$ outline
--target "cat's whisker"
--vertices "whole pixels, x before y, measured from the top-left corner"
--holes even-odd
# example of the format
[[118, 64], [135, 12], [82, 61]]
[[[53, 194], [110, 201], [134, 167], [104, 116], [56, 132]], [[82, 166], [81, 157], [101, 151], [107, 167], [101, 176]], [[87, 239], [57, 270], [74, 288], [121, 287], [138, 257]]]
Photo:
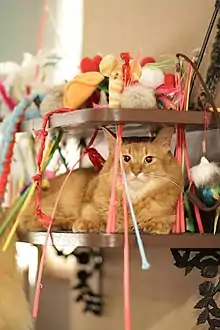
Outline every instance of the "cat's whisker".
[[181, 187], [183, 186], [177, 182], [166, 177], [161, 175], [151, 174], [153, 173], [148, 173], [147, 176], [150, 176], [155, 178], [162, 179], [165, 181], [169, 182], [175, 185], [185, 194], [184, 190], [185, 189]]

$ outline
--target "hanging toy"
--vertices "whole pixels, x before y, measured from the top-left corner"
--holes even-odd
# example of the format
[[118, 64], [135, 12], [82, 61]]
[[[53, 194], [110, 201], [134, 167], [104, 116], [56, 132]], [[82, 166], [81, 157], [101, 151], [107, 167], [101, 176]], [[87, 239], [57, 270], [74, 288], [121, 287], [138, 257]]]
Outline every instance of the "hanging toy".
[[191, 176], [194, 183], [197, 189], [197, 194], [200, 200], [204, 203], [206, 207], [212, 209], [216, 209], [216, 213], [214, 221], [214, 235], [216, 232], [217, 226], [220, 213], [220, 208], [219, 204], [220, 200], [220, 168], [217, 164], [213, 162], [209, 162], [206, 157], [202, 157], [199, 164], [191, 168]]
[[201, 194], [202, 199], [205, 204], [210, 207], [214, 205], [219, 198], [220, 196], [220, 168], [217, 164], [213, 162], [209, 162], [207, 158], [206, 157], [202, 157], [200, 163], [197, 165], [191, 168], [191, 173], [192, 179], [196, 187]]

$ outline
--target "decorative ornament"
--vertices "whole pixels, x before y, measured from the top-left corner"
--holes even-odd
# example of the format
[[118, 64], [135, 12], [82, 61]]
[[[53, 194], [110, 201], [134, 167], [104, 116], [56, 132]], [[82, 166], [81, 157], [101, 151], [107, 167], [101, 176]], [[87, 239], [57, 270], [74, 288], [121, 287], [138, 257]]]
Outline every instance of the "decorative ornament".
[[[78, 282], [72, 289], [78, 292], [78, 294], [75, 300], [76, 302], [80, 302], [84, 304], [84, 310], [83, 308], [84, 313], [89, 312], [93, 313], [97, 316], [101, 316], [103, 312], [103, 307], [101, 287], [103, 258], [101, 253], [99, 249], [77, 249], [80, 251], [74, 253], [78, 261], [79, 269], [77, 272], [77, 278]], [[97, 288], [92, 288], [94, 286]]]
[[217, 164], [213, 162], [209, 162], [206, 157], [203, 156], [199, 164], [191, 168], [191, 176], [194, 183], [197, 189], [195, 193], [201, 201], [208, 208], [212, 208], [216, 206], [216, 211], [214, 223], [214, 234], [216, 233], [218, 222], [220, 211], [219, 203], [220, 197], [220, 168]]
[[[185, 275], [188, 275], [195, 267], [199, 270], [202, 277], [212, 279], [216, 279], [218, 275], [218, 271], [220, 263], [220, 250], [211, 249], [193, 250], [190, 249], [184, 250], [171, 249], [171, 252], [175, 261], [174, 266], [181, 269], [185, 269]], [[212, 281], [207, 281], [207, 280], [200, 284], [198, 290], [201, 297], [194, 307], [196, 309], [201, 310], [201, 311], [197, 318], [197, 325], [207, 323], [209, 327], [207, 328], [210, 330], [216, 330], [220, 328], [220, 308], [217, 304], [217, 296], [220, 291], [220, 278], [215, 285]]]

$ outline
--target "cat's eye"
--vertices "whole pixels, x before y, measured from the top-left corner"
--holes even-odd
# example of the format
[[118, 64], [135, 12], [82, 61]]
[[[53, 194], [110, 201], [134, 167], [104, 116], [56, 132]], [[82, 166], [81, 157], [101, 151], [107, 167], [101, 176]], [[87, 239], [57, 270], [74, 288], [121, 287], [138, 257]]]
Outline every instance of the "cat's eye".
[[153, 157], [151, 156], [147, 156], [145, 159], [146, 164], [147, 163], [151, 163], [153, 161]]
[[131, 159], [132, 158], [128, 155], [123, 155], [123, 159], [125, 162], [129, 162]]

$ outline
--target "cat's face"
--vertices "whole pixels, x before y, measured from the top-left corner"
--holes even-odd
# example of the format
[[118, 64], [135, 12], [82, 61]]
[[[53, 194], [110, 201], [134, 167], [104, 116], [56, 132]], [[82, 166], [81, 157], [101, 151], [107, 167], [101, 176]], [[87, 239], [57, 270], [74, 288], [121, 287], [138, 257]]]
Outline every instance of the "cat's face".
[[[170, 128], [166, 128], [161, 130], [156, 139], [152, 142], [140, 142], [132, 143], [126, 142], [121, 145], [121, 154], [124, 168], [131, 193], [138, 198], [138, 196], [143, 194], [150, 190], [157, 188], [161, 185], [166, 184], [168, 179], [175, 179], [175, 169], [178, 165], [175, 160], [170, 151], [170, 144], [173, 130]], [[109, 136], [107, 138], [109, 146], [109, 152], [114, 154], [115, 138]], [[180, 172], [178, 168], [178, 176]], [[110, 169], [113, 170], [113, 165]]]
[[164, 157], [165, 155], [163, 151], [152, 142], [146, 143], [139, 142], [141, 143], [127, 143], [123, 144], [121, 150], [124, 169], [127, 177], [127, 180], [135, 184], [135, 182], [145, 183], [149, 181], [149, 175], [164, 175], [166, 170], [164, 166]]

